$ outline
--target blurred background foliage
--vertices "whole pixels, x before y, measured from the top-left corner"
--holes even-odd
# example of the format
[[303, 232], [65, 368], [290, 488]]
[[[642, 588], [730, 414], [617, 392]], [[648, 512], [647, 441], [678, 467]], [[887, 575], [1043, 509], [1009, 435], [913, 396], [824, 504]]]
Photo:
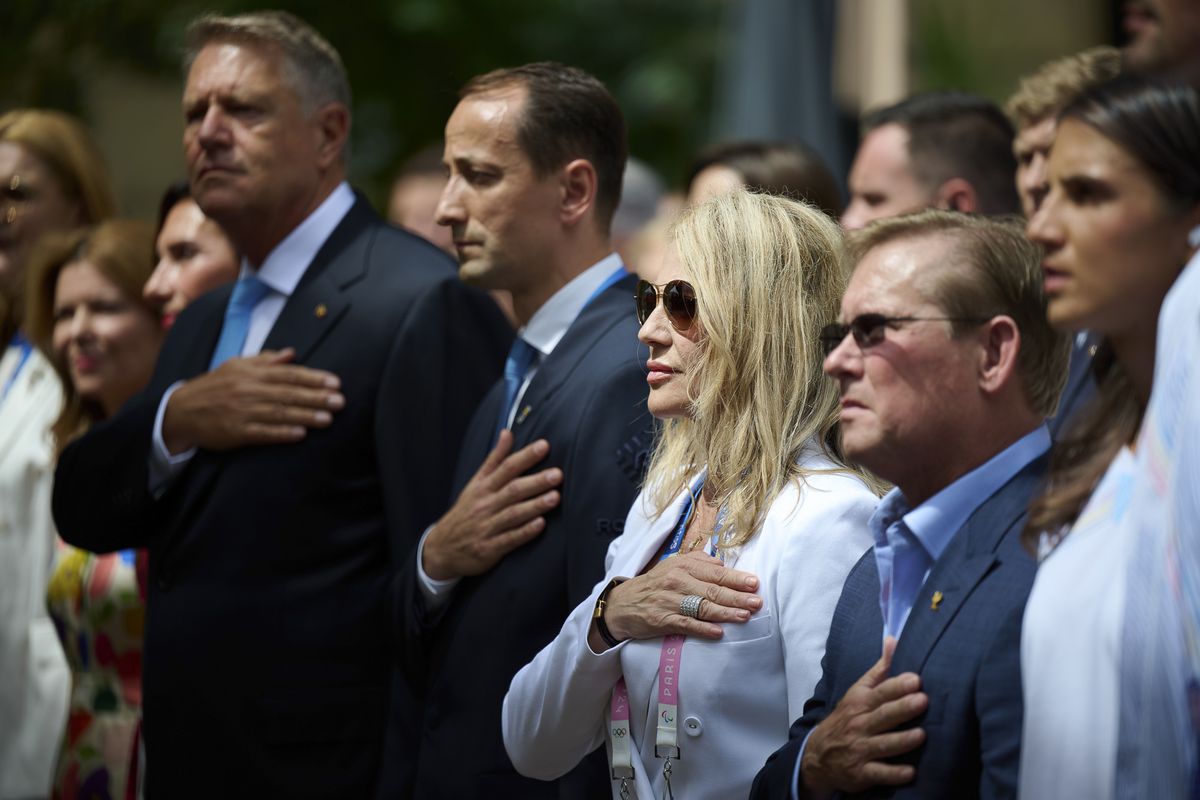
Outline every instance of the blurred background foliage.
[[[763, 43], [739, 39], [738, 10], [757, 0], [356, 0], [352, 1], [284, 0], [274, 3], [308, 20], [338, 48], [346, 62], [355, 96], [351, 179], [383, 209], [391, 176], [409, 155], [438, 140], [459, 88], [472, 75], [503, 66], [550, 58], [581, 66], [604, 80], [624, 107], [630, 130], [631, 150], [679, 189], [693, 153], [711, 140], [713, 131], [731, 127], [713, 111], [730, 105], [719, 97], [723, 63]], [[183, 32], [189, 20], [203, 12], [236, 13], [264, 7], [262, 3], [221, 0], [0, 0], [0, 110], [29, 105], [64, 108], [90, 124], [110, 163], [126, 213], [152, 217], [162, 188], [183, 174], [179, 104]], [[836, 0], [838, 5], [853, 3], [866, 18], [901, 6], [908, 28], [895, 34], [908, 53], [900, 84], [910, 89], [955, 88], [978, 91], [1001, 103], [1022, 76], [1048, 59], [1101, 43], [1116, 42], [1120, 0], [906, 0]], [[870, 56], [853, 35], [839, 63]], [[852, 123], [844, 133], [844, 156], [853, 152], [856, 138]], [[860, 109], [847, 107], [840, 112], [852, 121]], [[849, 164], [833, 163], [842, 175]], [[835, 0], [782, 0], [823, 3]]]
[[[408, 155], [437, 140], [456, 99], [456, 91], [469, 77], [496, 67], [548, 58], [582, 66], [603, 79], [621, 102], [630, 126], [631, 150], [675, 180], [680, 178], [691, 153], [706, 141], [714, 73], [721, 46], [719, 32], [720, 0], [385, 0], [356, 0], [352, 3], [296, 0], [279, 4], [315, 25], [342, 54], [355, 92], [352, 179], [381, 204], [389, 177]], [[1, 0], [0, 9], [0, 109], [34, 104], [69, 110], [92, 124], [103, 112], [89, 86], [97, 69], [166, 82], [178, 96], [183, 32], [188, 21], [201, 12], [236, 13], [263, 7], [261, 3], [214, 0], [205, 4], [154, 0]], [[163, 186], [174, 174], [160, 176]]]

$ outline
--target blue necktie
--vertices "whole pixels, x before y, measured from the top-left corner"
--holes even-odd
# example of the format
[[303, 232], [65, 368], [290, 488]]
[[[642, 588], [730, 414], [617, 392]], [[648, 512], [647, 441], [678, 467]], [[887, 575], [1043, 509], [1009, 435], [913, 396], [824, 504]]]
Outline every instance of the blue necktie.
[[246, 340], [252, 311], [271, 289], [253, 274], [247, 274], [237, 280], [228, 305], [219, 339], [211, 359], [209, 369], [214, 369], [229, 359], [240, 355]]
[[497, 439], [500, 431], [506, 427], [520, 388], [524, 380], [525, 375], [538, 352], [535, 348], [518, 336], [514, 341], [504, 367], [505, 397], [496, 431]]

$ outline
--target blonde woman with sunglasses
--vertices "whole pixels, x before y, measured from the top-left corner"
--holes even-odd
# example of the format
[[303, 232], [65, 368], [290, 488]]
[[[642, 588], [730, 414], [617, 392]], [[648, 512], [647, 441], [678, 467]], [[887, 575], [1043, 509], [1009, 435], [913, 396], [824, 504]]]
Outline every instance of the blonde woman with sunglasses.
[[648, 346], [649, 411], [664, 422], [643, 489], [607, 554], [605, 578], [569, 617], [558, 637], [515, 677], [503, 707], [504, 742], [518, 772], [547, 781], [563, 774], [599, 745], [608, 749], [614, 797], [744, 797], [760, 765], [781, 744], [817, 681], [831, 617], [845, 577], [872, 541], [866, 522], [876, 502], [871, 478], [847, 465], [836, 446], [837, 389], [821, 375], [820, 322], [836, 315], [844, 283], [840, 230], [826, 215], [803, 203], [738, 190], [686, 210], [672, 228], [672, 242], [655, 283], [639, 282], [636, 299], [641, 341]]

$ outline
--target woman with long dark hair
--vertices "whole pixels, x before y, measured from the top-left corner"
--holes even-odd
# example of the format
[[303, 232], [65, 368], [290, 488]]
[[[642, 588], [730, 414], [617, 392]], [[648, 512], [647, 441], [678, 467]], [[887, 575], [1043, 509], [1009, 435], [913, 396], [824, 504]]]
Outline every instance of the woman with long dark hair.
[[1025, 711], [1020, 793], [1026, 798], [1085, 797], [1101, 800], [1113, 796], [1119, 710], [1118, 673], [1120, 666], [1128, 563], [1141, 544], [1132, 508], [1138, 467], [1134, 449], [1151, 392], [1156, 352], [1156, 324], [1164, 297], [1195, 250], [1189, 233], [1200, 223], [1200, 99], [1190, 86], [1122, 77], [1086, 92], [1062, 112], [1049, 163], [1050, 195], [1029, 224], [1029, 236], [1045, 247], [1044, 267], [1049, 319], [1058, 328], [1096, 333], [1103, 337], [1094, 364], [1099, 393], [1056, 449], [1044, 493], [1032, 505], [1026, 535], [1044, 559], [1026, 609], [1022, 648]]

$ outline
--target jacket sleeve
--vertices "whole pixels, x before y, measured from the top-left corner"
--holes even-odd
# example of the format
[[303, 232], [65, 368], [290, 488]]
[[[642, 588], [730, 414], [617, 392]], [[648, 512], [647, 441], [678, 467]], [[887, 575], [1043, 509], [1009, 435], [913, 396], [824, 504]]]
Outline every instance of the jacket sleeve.
[[161, 509], [164, 502], [150, 493], [150, 459], [155, 418], [163, 394], [173, 383], [195, 376], [185, 367], [197, 350], [206, 350], [216, 334], [207, 328], [214, 314], [221, 314], [228, 291], [217, 290], [193, 302], [179, 317], [166, 338], [147, 388], [130, 400], [111, 418], [93, 426], [85, 435], [71, 443], [60, 456], [56, 470], [52, 504], [55, 521], [62, 538], [74, 546], [100, 553], [135, 547], [147, 547], [162, 530]]
[[[1020, 664], [1020, 642], [1024, 603], [1010, 609], [983, 658], [975, 689], [975, 702], [978, 715], [981, 766], [979, 796], [983, 800], [1017, 797], [1020, 743], [1023, 718], [1023, 703]], [[1028, 581], [1023, 590], [1028, 593]], [[1013, 591], [1021, 591], [1020, 587], [1014, 587]]]
[[500, 374], [513, 333], [491, 297], [451, 279], [441, 281], [416, 301], [402, 324], [386, 363], [375, 408], [377, 460], [381, 477], [393, 565], [405, 564], [425, 528], [449, 507], [455, 465], [474, 410]]
[[564, 518], [570, 520], [567, 547], [567, 602], [572, 605], [585, 597], [600, 576], [607, 548], [623, 530], [627, 515], [642, 483], [649, 452], [654, 439], [656, 422], [646, 409], [647, 390], [643, 371], [634, 353], [635, 344], [629, 346], [630, 358], [594, 384], [597, 389], [582, 401], [580, 412], [581, 423], [576, 426], [570, 461], [563, 465], [565, 483], [562, 493]]
[[501, 723], [505, 748], [517, 771], [523, 775], [542, 780], [554, 780], [569, 772], [588, 754], [603, 743], [609, 702], [613, 688], [622, 674], [621, 655], [624, 643], [598, 654], [593, 652], [587, 642], [593, 608], [602, 589], [614, 575], [609, 574], [626, 539], [624, 535], [611, 542], [605, 561], [605, 577], [594, 586], [590, 595], [571, 613], [557, 637], [515, 675], [503, 702]]
[[872, 538], [867, 522], [876, 502], [874, 495], [858, 481], [842, 476], [813, 475], [801, 491], [796, 511], [780, 523], [788, 528], [775, 586], [781, 638], [784, 645], [784, 664], [787, 682], [789, 719], [802, 717], [804, 702], [811, 696], [821, 676], [821, 662], [830, 630], [831, 621], [848, 574], [871, 544]]
[[[842, 655], [841, 642], [853, 628], [854, 609], [858, 606], [858, 596], [852, 592], [847, 592], [844, 584], [831, 624], [824, 654], [821, 660], [821, 676], [811, 697], [805, 702], [802, 715], [790, 728], [788, 742], [770, 756], [755, 778], [750, 795], [751, 800], [792, 800], [794, 796], [807, 797], [802, 787], [795, 787], [798, 794], [793, 794], [796, 763], [806, 738], [817, 725], [826, 718], [839, 699], [835, 694]], [[858, 561], [847, 578], [846, 585], [850, 584], [872, 554], [869, 549]]]

